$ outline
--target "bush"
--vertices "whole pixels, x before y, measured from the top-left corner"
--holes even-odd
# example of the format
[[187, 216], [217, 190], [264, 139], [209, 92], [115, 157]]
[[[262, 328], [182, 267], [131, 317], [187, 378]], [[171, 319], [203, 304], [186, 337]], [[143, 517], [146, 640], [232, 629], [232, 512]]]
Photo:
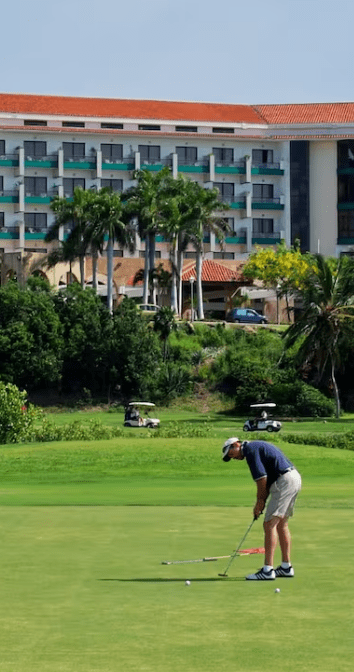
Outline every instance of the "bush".
[[39, 417], [40, 413], [35, 407], [30, 404], [27, 405], [27, 395], [26, 391], [21, 391], [14, 385], [10, 383], [6, 384], [0, 382], [0, 444], [18, 443], [28, 441], [32, 433], [35, 420]]
[[288, 383], [280, 383], [273, 386], [271, 393], [272, 399], [277, 405], [277, 412], [284, 416], [322, 417], [332, 417], [335, 413], [334, 401], [329, 399], [318, 390], [307, 384], [298, 380]]

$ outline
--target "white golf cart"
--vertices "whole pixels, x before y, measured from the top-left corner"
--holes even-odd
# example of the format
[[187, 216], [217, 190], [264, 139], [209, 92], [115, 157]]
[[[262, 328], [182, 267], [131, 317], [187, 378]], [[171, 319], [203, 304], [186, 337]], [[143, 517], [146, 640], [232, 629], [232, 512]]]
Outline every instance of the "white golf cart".
[[254, 418], [256, 419], [250, 419], [245, 422], [243, 429], [246, 432], [258, 431], [279, 432], [282, 425], [280, 421], [271, 419], [268, 418], [268, 410], [275, 408], [276, 404], [272, 402], [267, 403], [253, 404], [249, 407], [253, 409], [258, 409], [259, 415]]
[[[156, 418], [150, 418], [148, 410], [156, 405], [150, 402], [130, 402], [127, 408], [125, 413], [124, 424], [125, 427], [139, 427], [156, 428], [160, 425], [160, 420]], [[140, 412], [140, 408], [144, 409], [147, 416], [146, 418], [141, 417]]]

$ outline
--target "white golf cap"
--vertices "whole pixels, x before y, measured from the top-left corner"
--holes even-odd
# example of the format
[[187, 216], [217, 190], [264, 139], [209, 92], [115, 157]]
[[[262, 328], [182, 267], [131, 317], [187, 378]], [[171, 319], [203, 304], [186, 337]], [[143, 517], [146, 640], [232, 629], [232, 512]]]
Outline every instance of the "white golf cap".
[[229, 451], [233, 444], [240, 441], [241, 440], [237, 437], [232, 437], [228, 439], [227, 439], [224, 444], [222, 448], [223, 461], [227, 462], [231, 459], [228, 454]]

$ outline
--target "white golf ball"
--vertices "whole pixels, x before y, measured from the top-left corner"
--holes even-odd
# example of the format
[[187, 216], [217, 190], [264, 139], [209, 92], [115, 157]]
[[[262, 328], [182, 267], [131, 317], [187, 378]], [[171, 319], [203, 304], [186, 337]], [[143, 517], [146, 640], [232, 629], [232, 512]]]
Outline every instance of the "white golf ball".
[[185, 583], [185, 585], [189, 586], [190, 584], [191, 586], [191, 582], [188, 580], [186, 580]]
[[274, 592], [276, 593], [280, 593], [280, 589], [278, 588], [276, 588]]

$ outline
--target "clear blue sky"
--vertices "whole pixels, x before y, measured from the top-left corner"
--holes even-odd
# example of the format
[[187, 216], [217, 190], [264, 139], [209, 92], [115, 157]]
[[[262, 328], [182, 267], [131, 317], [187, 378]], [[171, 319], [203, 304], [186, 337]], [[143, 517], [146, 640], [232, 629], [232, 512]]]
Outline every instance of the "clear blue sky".
[[79, 96], [176, 100], [194, 100], [245, 104], [354, 101], [353, 52], [354, 0], [202, 0], [117, 0], [19, 0], [3, 1], [1, 11], [1, 92], [53, 94]]

